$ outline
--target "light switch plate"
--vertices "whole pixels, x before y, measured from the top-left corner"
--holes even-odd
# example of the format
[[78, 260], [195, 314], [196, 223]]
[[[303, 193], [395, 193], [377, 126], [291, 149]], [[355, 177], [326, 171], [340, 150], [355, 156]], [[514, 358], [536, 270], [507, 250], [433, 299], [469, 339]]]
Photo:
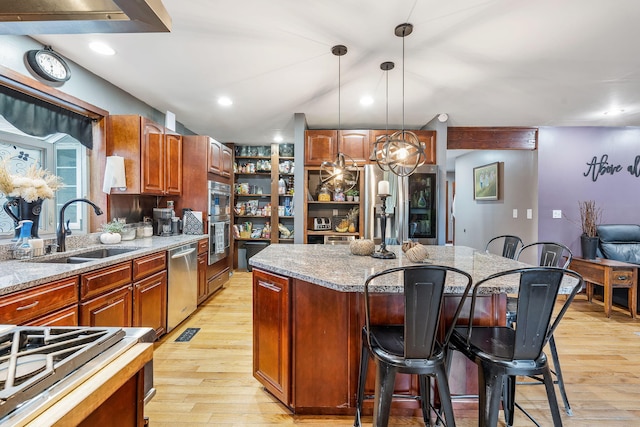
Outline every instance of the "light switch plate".
[[532, 209], [527, 209], [526, 213], [527, 219], [532, 219]]
[[552, 213], [552, 218], [557, 219], [561, 218], [562, 216], [562, 211], [560, 210], [553, 210]]
[[518, 209], [513, 209], [513, 218], [518, 218]]

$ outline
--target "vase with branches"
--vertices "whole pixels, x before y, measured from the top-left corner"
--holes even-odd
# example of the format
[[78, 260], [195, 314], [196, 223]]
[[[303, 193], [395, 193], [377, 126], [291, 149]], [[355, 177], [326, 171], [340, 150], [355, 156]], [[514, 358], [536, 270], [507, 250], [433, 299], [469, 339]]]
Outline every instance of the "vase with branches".
[[580, 215], [580, 223], [582, 231], [581, 242], [582, 256], [586, 259], [595, 259], [596, 255], [598, 242], [597, 231], [597, 226], [601, 223], [602, 217], [602, 208], [598, 207], [595, 201], [591, 200], [578, 202]]

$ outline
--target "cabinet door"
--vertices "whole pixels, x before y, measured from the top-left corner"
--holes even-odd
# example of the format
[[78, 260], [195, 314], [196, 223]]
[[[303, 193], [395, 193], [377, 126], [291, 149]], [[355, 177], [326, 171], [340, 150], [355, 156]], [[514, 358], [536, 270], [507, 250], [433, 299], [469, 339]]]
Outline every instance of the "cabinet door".
[[141, 147], [141, 154], [142, 194], [163, 195], [165, 186], [165, 158], [164, 129], [155, 123], [149, 120], [143, 119]]
[[370, 134], [369, 130], [342, 130], [339, 134], [339, 138], [338, 151], [339, 151], [350, 157], [360, 166], [367, 164], [370, 153]]
[[223, 145], [221, 148], [221, 161], [220, 174], [225, 177], [230, 177], [232, 172], [233, 168], [232, 152], [230, 148]]
[[198, 304], [204, 301], [208, 297], [207, 276], [207, 253], [198, 255], [198, 266], [197, 270], [198, 276]]
[[209, 159], [208, 164], [209, 166], [208, 171], [215, 174], [221, 174], [222, 149], [220, 143], [213, 139], [210, 139], [209, 152]]
[[338, 150], [337, 131], [335, 130], [309, 130], [305, 132], [306, 139], [305, 148], [305, 165], [314, 166], [320, 166], [323, 161], [332, 161], [336, 155]]
[[167, 309], [167, 275], [166, 271], [161, 271], [140, 281], [134, 283], [133, 306], [133, 318], [132, 325], [135, 327], [150, 327], [155, 329], [157, 338], [166, 333]]
[[253, 376], [264, 385], [266, 389], [284, 403], [290, 404], [290, 339], [291, 335], [290, 316], [289, 278], [280, 276], [253, 269], [253, 292], [254, 296], [253, 305]]
[[130, 327], [132, 324], [132, 286], [128, 285], [114, 290], [105, 294], [85, 302], [80, 302], [80, 326], [123, 327]]
[[418, 137], [419, 141], [425, 144], [425, 151], [426, 157], [425, 164], [436, 164], [436, 131], [428, 130], [417, 130], [413, 131]]
[[183, 174], [182, 167], [182, 136], [175, 134], [168, 134], [165, 136], [166, 154], [166, 187], [165, 185], [166, 194], [171, 195], [180, 195], [182, 192], [182, 178]]

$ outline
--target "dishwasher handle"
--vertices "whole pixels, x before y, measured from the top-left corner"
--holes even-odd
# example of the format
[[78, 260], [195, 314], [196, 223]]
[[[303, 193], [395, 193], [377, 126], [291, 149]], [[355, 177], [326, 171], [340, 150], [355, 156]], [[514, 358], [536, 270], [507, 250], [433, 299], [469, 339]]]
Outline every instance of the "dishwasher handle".
[[171, 255], [171, 259], [175, 259], [185, 257], [190, 254], [192, 253], [197, 249], [195, 248], [190, 248], [190, 249], [182, 251], [176, 253]]

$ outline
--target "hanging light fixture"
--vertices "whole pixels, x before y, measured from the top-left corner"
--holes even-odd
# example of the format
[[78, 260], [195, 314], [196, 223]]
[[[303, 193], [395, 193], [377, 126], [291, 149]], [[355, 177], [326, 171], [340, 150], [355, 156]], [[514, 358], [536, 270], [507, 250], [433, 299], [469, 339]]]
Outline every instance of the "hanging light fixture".
[[413, 25], [409, 23], [399, 24], [395, 29], [395, 35], [402, 38], [403, 42], [402, 61], [403, 65], [402, 86], [402, 130], [390, 135], [383, 135], [384, 142], [377, 145], [378, 151], [376, 154], [376, 160], [379, 166], [384, 170], [389, 170], [399, 176], [407, 176], [412, 174], [417, 168], [425, 163], [426, 159], [425, 146], [414, 132], [406, 130], [404, 125], [405, 111], [404, 99], [405, 85], [405, 37], [411, 34], [413, 30]]
[[[328, 161], [322, 162], [320, 170], [320, 185], [327, 187], [330, 191], [342, 193], [352, 189], [358, 183], [359, 173], [358, 167], [355, 161], [347, 155], [338, 151], [335, 161], [331, 162]], [[338, 136], [341, 129], [341, 113], [340, 109], [341, 105], [340, 62], [340, 58], [347, 53], [347, 48], [343, 45], [337, 45], [332, 47], [331, 52], [338, 57]]]
[[388, 71], [392, 70], [396, 65], [392, 62], [388, 61], [381, 63], [380, 68], [385, 71], [386, 81], [386, 117], [385, 134], [377, 137], [373, 145], [373, 152], [370, 160], [374, 161], [375, 160], [380, 168], [384, 171], [388, 171], [389, 168], [384, 157], [383, 156], [385, 144], [391, 139], [391, 135], [389, 135], [388, 124], [388, 114], [389, 110], [388, 103], [388, 94], [389, 90], [388, 75]]

